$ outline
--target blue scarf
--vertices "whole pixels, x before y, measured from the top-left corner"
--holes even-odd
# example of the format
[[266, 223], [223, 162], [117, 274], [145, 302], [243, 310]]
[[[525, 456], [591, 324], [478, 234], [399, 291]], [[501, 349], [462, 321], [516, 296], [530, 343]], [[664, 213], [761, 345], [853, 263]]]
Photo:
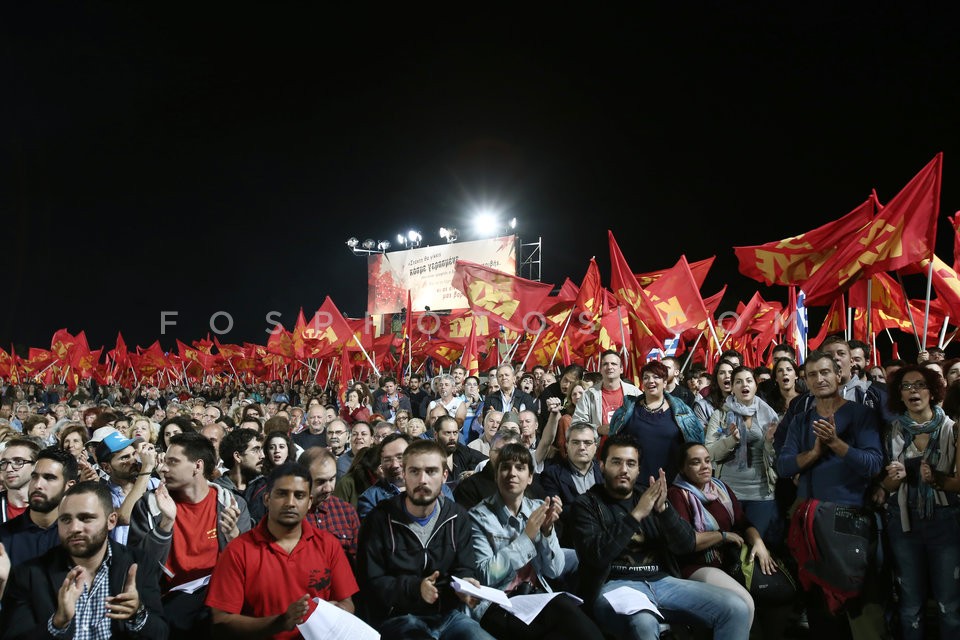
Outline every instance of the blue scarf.
[[[711, 502], [719, 500], [729, 515], [731, 522], [735, 521], [732, 501], [724, 483], [715, 478], [711, 478], [707, 486], [706, 491], [702, 491], [686, 480], [682, 475], [678, 474], [672, 483], [685, 491], [694, 520], [692, 524], [696, 532], [718, 531], [720, 527], [715, 517], [705, 506]], [[719, 559], [719, 544], [704, 551], [706, 558], [711, 561]]]
[[[941, 407], [934, 405], [932, 419], [924, 423], [916, 423], [906, 412], [898, 416], [896, 420], [904, 436], [904, 451], [908, 448], [916, 436], [922, 434], [929, 434], [929, 440], [922, 459], [933, 469], [938, 469], [942, 468], [940, 444], [941, 429], [945, 421], [945, 414]], [[923, 518], [930, 518], [933, 514], [933, 510], [936, 503], [936, 491], [933, 486], [925, 482], [920, 481], [917, 485], [918, 495], [918, 508]]]

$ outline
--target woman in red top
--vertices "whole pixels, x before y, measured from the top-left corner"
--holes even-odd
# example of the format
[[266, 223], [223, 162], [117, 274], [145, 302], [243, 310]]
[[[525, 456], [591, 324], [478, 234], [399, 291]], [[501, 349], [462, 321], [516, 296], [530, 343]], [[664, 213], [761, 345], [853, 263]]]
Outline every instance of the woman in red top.
[[730, 544], [739, 548], [745, 543], [750, 545], [749, 562], [757, 560], [761, 571], [767, 575], [776, 571], [776, 565], [765, 546], [759, 533], [746, 518], [738, 499], [725, 483], [712, 477], [711, 459], [707, 449], [702, 444], [690, 442], [681, 446], [679, 472], [668, 492], [668, 498], [680, 517], [688, 521], [696, 531], [696, 552], [679, 559], [682, 577], [707, 583], [733, 591], [745, 601], [750, 611], [752, 625], [755, 608], [752, 596], [743, 586], [723, 570], [722, 546]]
[[347, 391], [345, 402], [341, 409], [339, 415], [349, 426], [358, 421], [366, 421], [371, 417], [370, 408], [364, 401], [359, 390], [353, 388]]

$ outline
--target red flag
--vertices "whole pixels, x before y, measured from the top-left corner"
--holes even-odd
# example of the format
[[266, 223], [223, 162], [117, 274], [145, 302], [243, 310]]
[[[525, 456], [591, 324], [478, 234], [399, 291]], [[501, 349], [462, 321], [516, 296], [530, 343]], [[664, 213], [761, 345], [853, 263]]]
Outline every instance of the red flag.
[[941, 152], [905, 186], [876, 216], [869, 226], [840, 250], [803, 286], [807, 305], [822, 305], [833, 299], [837, 292], [846, 289], [859, 276], [907, 268], [932, 257], [935, 245], [937, 217], [939, 211], [942, 159]]
[[476, 314], [487, 313], [501, 324], [516, 331], [536, 330], [538, 324], [534, 318], [539, 318], [542, 304], [552, 289], [552, 285], [528, 280], [478, 264], [457, 260], [451, 285], [466, 296], [469, 306]]
[[953, 269], [956, 272], [960, 272], [960, 210], [952, 216], [948, 216], [948, 219], [954, 232], [954, 241], [953, 246], [954, 250]]
[[799, 235], [760, 245], [733, 247], [739, 261], [739, 270], [745, 276], [768, 284], [792, 285], [804, 283], [853, 235], [870, 223], [876, 208], [875, 196], [871, 195], [865, 202], [841, 218]]
[[51, 340], [51, 345], [50, 350], [55, 356], [57, 360], [63, 363], [68, 363], [69, 353], [77, 343], [77, 339], [68, 332], [67, 329], [61, 329], [55, 332]]
[[464, 349], [461, 355], [459, 363], [466, 368], [467, 375], [478, 375], [479, 371], [479, 350], [477, 344], [477, 339], [475, 326], [472, 328]]
[[844, 296], [840, 295], [833, 301], [821, 326], [820, 330], [816, 336], [808, 338], [808, 345], [811, 350], [819, 348], [822, 343], [829, 335], [845, 331], [847, 327], [846, 318], [846, 306], [844, 303]]
[[[701, 288], [706, 277], [716, 257], [712, 255], [710, 258], [692, 263], [689, 263], [689, 269], [696, 283], [697, 289]], [[669, 271], [669, 269], [666, 269], [642, 274], [634, 274], [640, 286], [647, 287], [656, 281]]]
[[661, 276], [647, 288], [647, 292], [659, 313], [661, 318], [661, 324], [674, 333], [680, 333], [705, 321], [709, 316], [699, 291], [699, 287], [683, 254], [677, 264], [663, 272]]
[[635, 355], [643, 357], [653, 348], [663, 349], [663, 338], [672, 337], [673, 333], [661, 325], [660, 314], [644, 292], [626, 261], [611, 231], [608, 231], [611, 265], [611, 288], [615, 296], [630, 310], [629, 321], [631, 328], [631, 339]]

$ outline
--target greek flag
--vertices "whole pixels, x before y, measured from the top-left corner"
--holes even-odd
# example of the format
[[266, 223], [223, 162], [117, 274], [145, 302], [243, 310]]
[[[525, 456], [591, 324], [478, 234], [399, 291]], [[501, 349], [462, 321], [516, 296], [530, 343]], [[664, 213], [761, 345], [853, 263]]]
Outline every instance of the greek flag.
[[798, 364], [802, 365], [805, 360], [807, 343], [808, 327], [809, 329], [807, 311], [805, 307], [805, 293], [801, 288], [798, 292], [796, 300], [796, 324], [795, 322], [797, 358]]

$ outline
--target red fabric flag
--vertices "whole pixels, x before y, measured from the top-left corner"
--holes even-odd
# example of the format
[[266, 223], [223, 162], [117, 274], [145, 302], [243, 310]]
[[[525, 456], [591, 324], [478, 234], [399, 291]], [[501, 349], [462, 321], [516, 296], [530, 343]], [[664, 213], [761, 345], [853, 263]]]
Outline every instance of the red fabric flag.
[[113, 361], [115, 369], [127, 367], [128, 361], [128, 351], [127, 346], [120, 332], [118, 332], [115, 348], [107, 353]]
[[469, 306], [478, 315], [482, 313], [488, 314], [501, 324], [516, 331], [524, 331], [537, 326], [535, 318], [539, 318], [542, 305], [552, 289], [552, 285], [528, 280], [478, 264], [457, 260], [451, 285], [466, 296]]
[[[267, 353], [277, 355], [287, 359], [291, 359], [295, 358], [294, 343], [291, 333], [285, 330], [281, 327], [275, 327], [274, 332], [270, 334], [266, 347]], [[274, 363], [271, 360], [268, 365]]]
[[760, 245], [733, 247], [739, 261], [739, 270], [743, 275], [766, 284], [795, 285], [806, 281], [854, 234], [868, 225], [872, 219], [876, 206], [875, 198], [872, 194], [865, 202], [841, 218], [799, 235]]
[[11, 377], [14, 364], [13, 359], [4, 349], [0, 348], [0, 377], [7, 378]]
[[709, 316], [699, 291], [699, 287], [683, 254], [677, 264], [662, 273], [660, 277], [646, 289], [661, 318], [661, 324], [674, 333], [680, 333], [705, 321]]
[[31, 374], [41, 371], [54, 363], [58, 360], [56, 354], [48, 350], [36, 348], [30, 348], [28, 352], [28, 356], [26, 360], [20, 360], [21, 369], [26, 373]]
[[51, 340], [51, 345], [50, 349], [58, 361], [64, 363], [68, 362], [70, 350], [76, 345], [77, 341], [76, 337], [72, 336], [66, 329], [61, 329], [55, 332]]
[[241, 358], [245, 356], [245, 352], [243, 347], [239, 345], [229, 344], [223, 344], [219, 342], [218, 338], [214, 337], [214, 343], [218, 349], [218, 354], [226, 360], [230, 360], [234, 358]]
[[960, 210], [952, 216], [948, 216], [948, 219], [954, 232], [953, 243], [954, 252], [953, 265], [953, 270], [956, 272], [960, 272]]
[[845, 331], [847, 326], [846, 319], [846, 306], [844, 302], [844, 296], [840, 295], [832, 303], [817, 335], [812, 337], [808, 337], [808, 345], [811, 350], [817, 349], [829, 335]]
[[470, 334], [465, 344], [465, 347], [461, 355], [459, 363], [466, 368], [467, 375], [478, 375], [479, 371], [479, 351], [477, 343], [477, 337], [475, 327], [472, 327]]
[[[692, 263], [688, 265], [698, 290], [703, 286], [703, 283], [714, 261], [716, 256], [711, 256], [710, 258]], [[635, 274], [638, 284], [642, 287], [647, 287], [655, 282], [671, 269], [665, 269], [641, 274]]]
[[663, 349], [663, 338], [672, 337], [674, 333], [663, 327], [658, 311], [642, 289], [624, 257], [611, 231], [608, 232], [611, 267], [611, 288], [615, 296], [630, 310], [629, 317], [632, 345], [635, 355], [642, 358], [653, 348]]
[[859, 276], [907, 268], [932, 257], [935, 245], [937, 218], [939, 212], [942, 158], [941, 152], [923, 169], [879, 212], [871, 223], [839, 251], [803, 286], [807, 305], [822, 305], [833, 299], [837, 292], [847, 289]]

